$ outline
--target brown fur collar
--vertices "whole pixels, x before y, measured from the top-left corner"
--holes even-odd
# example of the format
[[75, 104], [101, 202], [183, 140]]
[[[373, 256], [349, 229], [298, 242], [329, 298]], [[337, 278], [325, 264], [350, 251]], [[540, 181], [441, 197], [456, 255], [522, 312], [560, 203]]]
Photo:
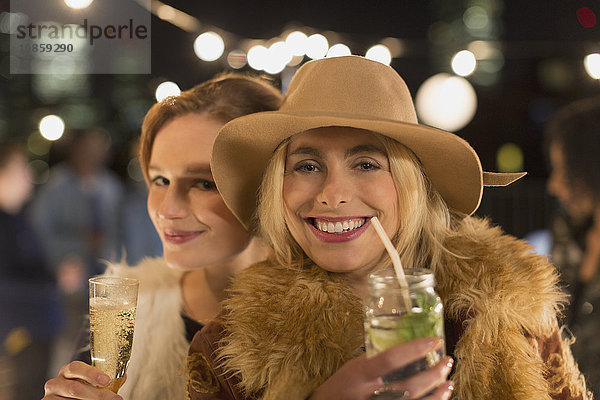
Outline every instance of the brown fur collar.
[[[544, 258], [533, 254], [530, 247], [475, 218], [466, 218], [445, 245], [452, 252], [435, 272], [439, 293], [443, 300], [448, 317], [465, 323], [464, 333], [456, 345], [457, 368], [453, 378], [456, 385], [454, 399], [527, 399], [544, 400], [566, 388], [572, 393], [586, 393], [585, 386], [573, 361], [567, 343], [563, 341], [563, 353], [551, 365], [543, 363], [536, 339], [551, 336], [558, 329], [556, 314], [564, 297], [556, 286], [557, 277], [554, 269]], [[223, 322], [227, 333], [222, 340], [219, 355], [225, 369], [239, 376], [242, 390], [248, 395], [257, 394], [264, 399], [303, 399], [345, 362], [361, 352], [363, 311], [361, 301], [352, 295], [344, 279], [315, 267], [300, 271], [263, 263], [251, 267], [236, 278], [232, 288], [234, 294], [225, 304], [226, 313]], [[550, 373], [556, 373], [560, 378], [552, 380], [552, 388], [546, 377]]]

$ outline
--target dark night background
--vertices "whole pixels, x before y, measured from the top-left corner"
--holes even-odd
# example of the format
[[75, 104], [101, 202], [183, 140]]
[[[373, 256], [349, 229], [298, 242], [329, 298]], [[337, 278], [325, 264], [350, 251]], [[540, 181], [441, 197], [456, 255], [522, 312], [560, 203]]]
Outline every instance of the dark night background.
[[[154, 91], [159, 82], [169, 80], [186, 89], [218, 72], [229, 69], [223, 58], [211, 63], [199, 60], [191, 48], [197, 33], [218, 28], [226, 32], [226, 46], [246, 38], [269, 40], [294, 27], [309, 27], [314, 32], [332, 31], [357, 54], [363, 55], [367, 48], [385, 37], [400, 38], [405, 50], [402, 56], [393, 59], [392, 65], [405, 79], [413, 95], [426, 78], [439, 72], [450, 72], [450, 58], [456, 52], [465, 48], [474, 38], [461, 29], [462, 15], [469, 6], [477, 5], [492, 10], [494, 28], [488, 40], [497, 43], [504, 56], [504, 64], [492, 84], [482, 85], [470, 79], [478, 95], [478, 110], [472, 122], [456, 133], [471, 143], [481, 157], [484, 169], [497, 171], [496, 152], [503, 143], [512, 142], [520, 145], [524, 155], [524, 169], [530, 173], [525, 180], [506, 190], [487, 189], [479, 214], [488, 215], [510, 232], [519, 235], [543, 227], [553, 202], [543, 194], [547, 168], [542, 147], [543, 125], [556, 108], [570, 101], [600, 94], [600, 84], [588, 76], [583, 68], [583, 56], [600, 50], [600, 26], [585, 28], [577, 17], [577, 10], [586, 7], [600, 16], [600, 2], [580, 0], [469, 0], [278, 1], [202, 1], [164, 0], [163, 2], [196, 17], [201, 25], [199, 32], [186, 32], [152, 15], [152, 74], [124, 76], [112, 75], [89, 75], [89, 88], [79, 95], [44, 101], [34, 94], [31, 75], [10, 75], [8, 71], [8, 51], [9, 35], [0, 32], [0, 140], [20, 136], [24, 138], [37, 129], [39, 118], [48, 113], [63, 115], [76, 112], [82, 104], [93, 111], [87, 121], [106, 127], [113, 135], [114, 153], [112, 167], [125, 176], [124, 168], [129, 157], [128, 142], [138, 135], [143, 114], [154, 102]], [[51, 165], [58, 159], [59, 152], [54, 147], [44, 159]], [[448, 36], [442, 43], [434, 39], [442, 27]], [[9, 0], [0, 0], [0, 11], [9, 11]]]

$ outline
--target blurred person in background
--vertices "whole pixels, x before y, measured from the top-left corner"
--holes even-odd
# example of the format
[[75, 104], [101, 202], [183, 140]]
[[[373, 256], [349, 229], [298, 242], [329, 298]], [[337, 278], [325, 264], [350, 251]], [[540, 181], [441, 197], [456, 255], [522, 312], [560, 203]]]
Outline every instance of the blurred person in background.
[[43, 394], [42, 385], [45, 380], [50, 359], [52, 342], [60, 327], [61, 319], [59, 302], [53, 274], [50, 270], [40, 240], [28, 220], [24, 216], [23, 209], [32, 194], [33, 184], [26, 151], [22, 145], [15, 143], [0, 144], [0, 367], [3, 375], [0, 385], [0, 400], [28, 400], [40, 398]]
[[556, 198], [562, 207], [552, 220], [550, 228], [552, 239], [551, 257], [553, 262], [560, 268], [563, 282], [572, 297], [567, 313], [567, 323], [577, 339], [572, 348], [581, 370], [586, 377], [596, 397], [600, 395], [600, 372], [597, 367], [600, 362], [600, 342], [597, 337], [600, 330], [600, 275], [598, 271], [600, 260], [600, 98], [594, 98], [577, 101], [562, 108], [551, 118], [546, 129], [546, 142], [551, 168], [551, 174], [547, 183], [547, 191]]
[[[133, 347], [126, 380], [119, 393], [126, 400], [186, 400], [185, 363], [189, 345], [195, 333], [219, 313], [231, 278], [249, 265], [267, 258], [266, 247], [249, 233], [228, 209], [216, 188], [209, 165], [211, 147], [219, 129], [229, 120], [251, 113], [278, 109], [282, 94], [267, 81], [236, 73], [228, 73], [214, 78], [154, 105], [146, 115], [142, 128], [140, 148], [140, 163], [149, 191], [147, 210], [162, 241], [165, 258], [145, 259], [136, 266], [110, 265], [107, 274], [136, 278], [140, 281]], [[120, 399], [106, 389], [108, 377], [96, 369], [78, 360], [64, 366], [56, 377], [47, 382], [44, 400], [67, 399]]]
[[81, 326], [83, 316], [87, 314], [87, 279], [91, 276], [99, 274], [105, 269], [100, 260], [115, 260], [120, 250], [118, 240], [118, 212], [123, 190], [120, 178], [107, 167], [110, 144], [108, 133], [98, 127], [85, 130], [73, 130], [69, 138], [66, 160], [57, 164], [50, 169], [49, 180], [41, 187], [34, 200], [31, 211], [34, 224], [40, 235], [56, 275], [58, 284], [62, 294], [67, 323], [56, 348], [55, 363], [59, 365], [71, 359], [74, 349], [73, 344]]

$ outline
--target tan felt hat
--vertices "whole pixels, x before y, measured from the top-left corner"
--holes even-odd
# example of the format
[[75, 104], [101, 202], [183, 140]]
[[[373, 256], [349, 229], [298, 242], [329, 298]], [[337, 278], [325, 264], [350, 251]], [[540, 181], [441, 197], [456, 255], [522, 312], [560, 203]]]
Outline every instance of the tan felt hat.
[[357, 56], [346, 56], [312, 61], [305, 64], [298, 70], [292, 80], [279, 110], [252, 114], [232, 120], [221, 129], [214, 143], [211, 161], [212, 172], [217, 186], [227, 205], [241, 222], [249, 229], [256, 208], [257, 194], [265, 168], [274, 151], [283, 140], [295, 134], [316, 128], [333, 126], [358, 128], [373, 131], [396, 140], [412, 150], [420, 160], [429, 179], [451, 209], [470, 215], [477, 209], [480, 203], [484, 186], [505, 186], [522, 177], [525, 173], [504, 174], [484, 172], [477, 154], [465, 140], [454, 134], [418, 123], [411, 95], [403, 79], [389, 66]]

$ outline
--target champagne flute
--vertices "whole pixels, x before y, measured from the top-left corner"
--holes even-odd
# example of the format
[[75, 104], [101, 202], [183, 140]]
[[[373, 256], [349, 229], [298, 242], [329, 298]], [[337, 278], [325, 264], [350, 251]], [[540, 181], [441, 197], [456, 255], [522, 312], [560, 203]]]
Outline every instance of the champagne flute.
[[89, 279], [90, 344], [92, 365], [112, 378], [108, 388], [116, 394], [121, 386], [130, 357], [133, 341], [138, 289], [139, 283], [136, 279], [100, 276]]

